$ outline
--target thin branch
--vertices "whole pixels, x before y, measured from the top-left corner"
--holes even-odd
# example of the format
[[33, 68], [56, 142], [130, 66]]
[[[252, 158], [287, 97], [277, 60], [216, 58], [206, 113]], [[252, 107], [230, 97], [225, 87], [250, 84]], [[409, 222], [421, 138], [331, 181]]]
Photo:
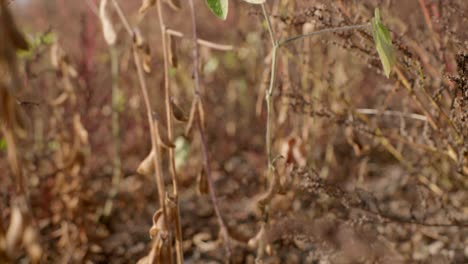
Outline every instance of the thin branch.
[[283, 46], [292, 42], [309, 37], [315, 36], [327, 33], [331, 33], [335, 32], [353, 30], [362, 29], [366, 28], [370, 26], [370, 23], [365, 23], [365, 24], [346, 26], [339, 27], [333, 28], [329, 28], [317, 31], [302, 35], [292, 37], [285, 39], [287, 40], [280, 41], [279, 46]]
[[[196, 122], [200, 134], [203, 156], [203, 165], [206, 173], [210, 191], [209, 192], [217, 219], [220, 226], [220, 230], [223, 240], [228, 260], [231, 254], [230, 245], [230, 239], [227, 227], [223, 219], [219, 207], [216, 192], [211, 173], [210, 163], [210, 159], [208, 151], [207, 142], [203, 124], [201, 119], [202, 114], [199, 106], [198, 109], [198, 117]], [[201, 97], [200, 86], [200, 78], [198, 69], [199, 61], [199, 54], [197, 42], [197, 29], [195, 11], [193, 0], [190, 0], [189, 2], [191, 13], [192, 20], [193, 40], [194, 45], [193, 49], [194, 65], [195, 89], [195, 99], [196, 101], [198, 96], [198, 103], [201, 104], [200, 95]]]
[[362, 109], [356, 109], [356, 112], [361, 114], [372, 115], [378, 115], [395, 116], [418, 120], [422, 121], [427, 122], [428, 120], [426, 116], [412, 113], [406, 113], [398, 111], [389, 110], [383, 111], [381, 111], [377, 109], [361, 108]]
[[273, 31], [272, 23], [271, 22], [270, 18], [266, 9], [266, 5], [264, 4], [261, 5], [263, 14], [267, 22], [267, 24], [268, 30], [270, 34], [270, 38], [273, 46], [277, 46], [278, 41], [277, 40]]
[[116, 0], [112, 0], [112, 1], [120, 19], [122, 22], [127, 32], [130, 36], [131, 37], [133, 37], [134, 33], [131, 26], [121, 8], [119, 4]]
[[[224, 51], [229, 51], [234, 49], [235, 48], [231, 45], [220, 44], [202, 39], [198, 38], [197, 41], [198, 44], [201, 45], [214, 49]], [[188, 38], [182, 32], [171, 29], [166, 29], [167, 34], [177, 37], [184, 38]]]

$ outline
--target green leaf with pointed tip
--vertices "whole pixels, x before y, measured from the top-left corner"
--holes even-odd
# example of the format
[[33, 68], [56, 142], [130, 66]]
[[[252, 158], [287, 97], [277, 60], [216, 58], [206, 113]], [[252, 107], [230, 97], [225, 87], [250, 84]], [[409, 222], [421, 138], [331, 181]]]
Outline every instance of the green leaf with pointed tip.
[[243, 0], [246, 2], [252, 4], [262, 4], [266, 2], [266, 0]]
[[228, 0], [206, 0], [206, 2], [211, 11], [218, 17], [222, 19], [222, 20], [226, 20], [228, 12]]
[[383, 66], [384, 72], [387, 77], [388, 78], [396, 61], [390, 33], [387, 27], [381, 22], [380, 12], [377, 7], [375, 10], [375, 15], [371, 22], [372, 28], [372, 32], [378, 54], [381, 62]]

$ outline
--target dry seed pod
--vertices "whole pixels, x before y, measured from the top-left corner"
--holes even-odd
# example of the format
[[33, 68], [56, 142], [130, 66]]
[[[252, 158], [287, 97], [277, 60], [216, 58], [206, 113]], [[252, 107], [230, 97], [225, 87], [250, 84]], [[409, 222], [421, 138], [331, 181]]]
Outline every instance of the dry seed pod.
[[172, 67], [177, 68], [178, 64], [178, 60], [176, 52], [176, 44], [175, 37], [172, 35], [168, 34], [169, 36], [169, 38], [168, 38], [170, 50], [169, 51], [169, 57], [171, 64]]
[[176, 104], [174, 99], [172, 98], [171, 97], [172, 112], [175, 119], [176, 120], [182, 122], [187, 122], [189, 119], [182, 109]]
[[156, 130], [156, 135], [161, 146], [167, 149], [171, 148], [175, 148], [175, 144], [169, 138], [166, 129], [160, 129], [160, 126], [158, 121], [154, 121]]
[[137, 173], [150, 177], [152, 176], [155, 170], [154, 166], [153, 159], [154, 152], [152, 150], [148, 155], [139, 165], [137, 169]]
[[205, 168], [202, 168], [197, 177], [197, 191], [199, 195], [205, 195], [209, 193], [209, 185], [206, 173], [204, 169]]
[[141, 8], [140, 6], [139, 12], [141, 15], [145, 15], [149, 8], [155, 5], [156, 1], [157, 0], [143, 0], [142, 3]]
[[110, 17], [108, 5], [108, 1], [106, 0], [101, 0], [99, 10], [99, 16], [102, 26], [104, 37], [108, 45], [114, 45], [117, 39], [117, 35]]
[[181, 5], [180, 0], [165, 0], [165, 4], [166, 2], [173, 10], [178, 11], [181, 9]]

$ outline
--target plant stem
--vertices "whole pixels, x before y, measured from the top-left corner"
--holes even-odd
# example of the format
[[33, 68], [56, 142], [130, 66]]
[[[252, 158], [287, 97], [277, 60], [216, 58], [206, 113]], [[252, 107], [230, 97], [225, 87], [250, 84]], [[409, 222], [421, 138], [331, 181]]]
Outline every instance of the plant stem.
[[[220, 44], [206, 40], [198, 38], [197, 41], [198, 44], [201, 45], [217, 50], [224, 51], [229, 51], [234, 49], [235, 48], [231, 45]], [[186, 37], [183, 33], [172, 29], [166, 29], [167, 34], [177, 37], [184, 38]]]
[[[141, 60], [138, 53], [136, 45], [134, 43], [132, 50], [134, 60], [137, 71], [138, 78], [141, 91], [147, 114], [150, 130], [150, 134], [152, 149], [151, 151], [154, 152], [153, 159], [153, 165], [155, 169], [155, 179], [157, 183], [159, 203], [163, 213], [163, 224], [162, 231], [165, 232], [167, 231], [167, 227], [168, 219], [165, 201], [165, 197], [166, 193], [165, 189], [163, 176], [162, 171], [160, 153], [160, 148], [159, 143], [157, 138], [158, 136], [157, 124], [158, 120], [154, 121], [153, 119], [151, 106], [147, 87], [144, 76]], [[116, 0], [113, 0], [114, 6], [117, 11], [122, 22], [125, 26], [130, 37], [133, 37], [134, 33], [122, 10]], [[163, 243], [166, 243], [165, 239], [167, 239], [166, 237], [162, 237]]]
[[[207, 142], [203, 124], [201, 118], [202, 114], [200, 108], [203, 106], [201, 105], [197, 108], [198, 116], [196, 121], [198, 130], [200, 134], [203, 156], [203, 165], [206, 173], [209, 186], [209, 191], [210, 197], [212, 201], [214, 210], [217, 217], [218, 222], [220, 226], [220, 231], [223, 238], [227, 257], [229, 259], [231, 254], [230, 245], [230, 239], [227, 227], [222, 217], [219, 207], [214, 184], [211, 176], [210, 159], [208, 151]], [[193, 40], [194, 47], [193, 48], [194, 66], [195, 88], [195, 99], [198, 104], [202, 104], [201, 98], [200, 83], [200, 78], [198, 69], [199, 61], [199, 54], [197, 42], [197, 29], [195, 11], [193, 0], [190, 0], [189, 2], [192, 20]]]
[[283, 46], [292, 42], [309, 37], [315, 36], [327, 33], [331, 33], [335, 32], [351, 30], [363, 29], [369, 27], [371, 23], [365, 23], [365, 24], [346, 26], [339, 27], [333, 28], [329, 28], [317, 31], [302, 35], [291, 37], [279, 42], [279, 46]]
[[104, 207], [103, 214], [104, 217], [109, 217], [112, 211], [113, 205], [113, 200], [117, 194], [122, 175], [121, 166], [121, 160], [120, 153], [121, 149], [120, 132], [120, 125], [119, 100], [121, 91], [118, 84], [119, 80], [118, 52], [115, 46], [110, 47], [111, 64], [112, 86], [112, 132], [114, 143], [114, 151], [112, 185], [106, 202]]
[[[166, 28], [162, 11], [161, 1], [157, 1], [157, 7], [160, 27], [163, 52], [164, 66], [164, 78], [165, 98], [167, 134], [170, 142], [172, 142], [174, 138], [173, 132], [172, 111], [170, 83], [169, 70], [169, 59], [167, 39]], [[175, 231], [176, 237], [175, 237], [177, 264], [184, 264], [183, 249], [183, 243], [182, 230], [180, 222], [179, 189], [179, 182], [175, 164], [175, 153], [173, 148], [169, 148], [169, 165], [172, 178], [175, 209]]]

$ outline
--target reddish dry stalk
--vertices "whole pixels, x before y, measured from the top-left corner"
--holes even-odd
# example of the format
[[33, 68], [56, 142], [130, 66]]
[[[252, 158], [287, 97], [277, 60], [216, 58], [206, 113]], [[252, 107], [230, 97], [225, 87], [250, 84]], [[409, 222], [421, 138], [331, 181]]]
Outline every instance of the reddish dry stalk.
[[[172, 111], [170, 83], [169, 76], [169, 65], [168, 50], [166, 28], [162, 11], [161, 1], [157, 1], [157, 7], [160, 27], [164, 61], [164, 78], [165, 100], [166, 112], [167, 132], [169, 140], [172, 142], [174, 138], [173, 133]], [[180, 221], [179, 192], [178, 190], [179, 182], [175, 164], [175, 153], [173, 148], [169, 148], [169, 164], [173, 185], [173, 191], [175, 207], [175, 228], [176, 240], [175, 238], [177, 263], [181, 264], [184, 262], [183, 253], [183, 242], [182, 231]]]
[[[204, 130], [204, 124], [202, 124], [200, 107], [198, 107], [198, 117], [196, 121], [197, 127], [199, 131], [201, 139], [201, 143], [203, 155], [203, 164], [206, 174], [209, 186], [210, 197], [212, 201], [215, 213], [220, 227], [220, 231], [222, 235], [227, 257], [229, 259], [231, 254], [230, 245], [230, 240], [228, 230], [226, 225], [222, 217], [219, 207], [214, 184], [211, 176], [210, 159], [208, 151], [206, 136]], [[201, 100], [200, 99], [201, 94], [200, 87], [200, 78], [198, 69], [199, 61], [199, 54], [197, 42], [197, 29], [195, 11], [193, 0], [189, 0], [192, 21], [193, 39], [193, 43], [194, 71], [195, 83], [194, 92], [195, 100], [200, 104]]]

